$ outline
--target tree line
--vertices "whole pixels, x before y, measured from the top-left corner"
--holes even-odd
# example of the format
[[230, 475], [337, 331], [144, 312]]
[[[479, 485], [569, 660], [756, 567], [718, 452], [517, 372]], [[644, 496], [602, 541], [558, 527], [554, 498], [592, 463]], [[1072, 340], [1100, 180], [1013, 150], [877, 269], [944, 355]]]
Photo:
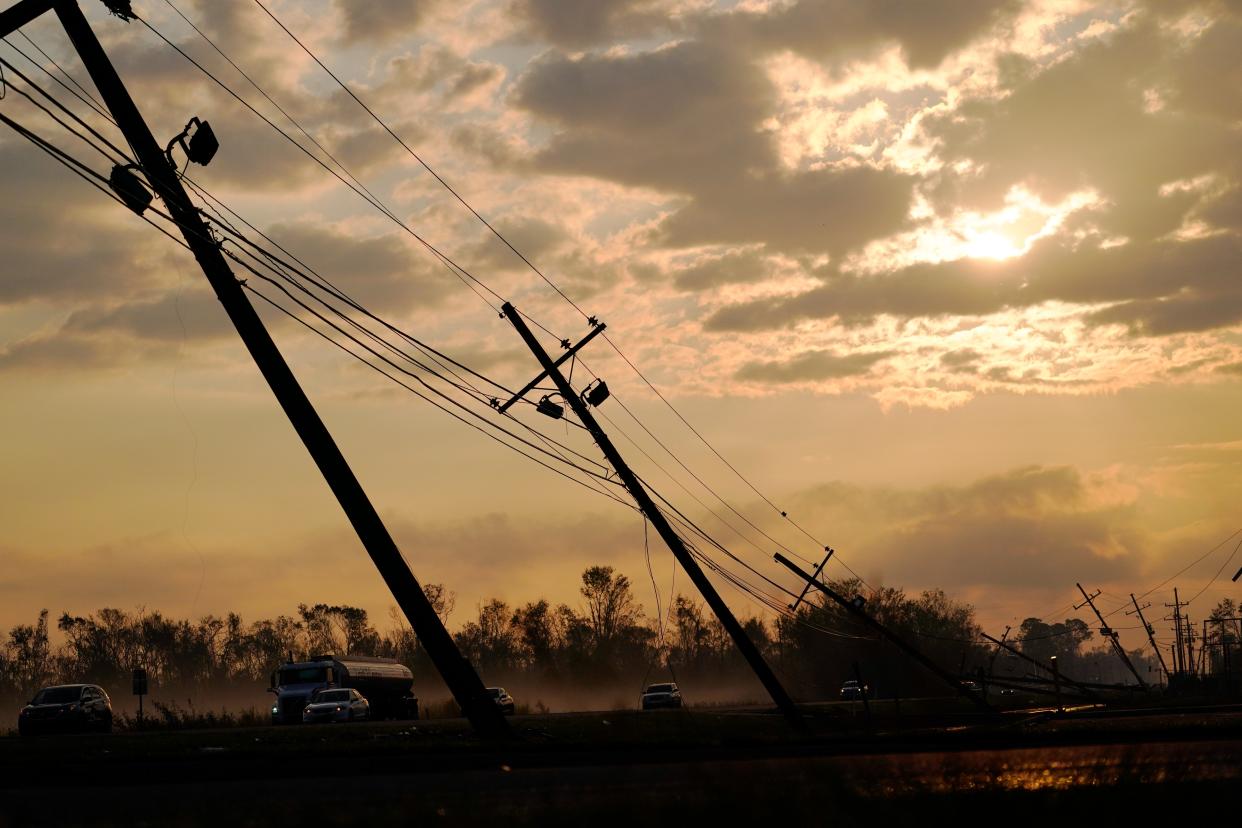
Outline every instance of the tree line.
[[[49, 614], [45, 609], [33, 623], [14, 625], [0, 645], [0, 703], [17, 704], [29, 698], [37, 688], [55, 683], [86, 682], [99, 684], [114, 694], [127, 695], [132, 667], [145, 667], [153, 692], [184, 699], [230, 691], [261, 693], [273, 669], [283, 661], [317, 654], [350, 653], [394, 657], [414, 669], [417, 690], [425, 699], [444, 692], [427, 654], [395, 606], [383, 630], [361, 607], [300, 603], [295, 614], [246, 622], [236, 613], [193, 620], [171, 618], [158, 611], [105, 608], [81, 617], [64, 612], [54, 621], [63, 641], [53, 647]], [[691, 698], [705, 698], [712, 687], [726, 687], [760, 701], [764, 694], [719, 621], [697, 599], [679, 594], [651, 616], [637, 598], [631, 579], [609, 566], [591, 566], [582, 573], [577, 606], [540, 599], [515, 606], [493, 597], [453, 633], [457, 645], [488, 683], [571, 690], [620, 686], [636, 688], [646, 681], [678, 680]], [[757, 616], [743, 619], [743, 626], [795, 696], [808, 699], [833, 698], [844, 680], [860, 677], [880, 696], [942, 694], [947, 691], [937, 679], [836, 604], [815, 597], [773, 623]], [[934, 588], [911, 596], [900, 588], [882, 587], [866, 597], [866, 611], [951, 672], [962, 675], [1027, 669], [1006, 657], [997, 668], [997, 648], [982, 641], [973, 608]], [[1084, 649], [1094, 633], [1077, 618], [1051, 624], [1033, 617], [1024, 621], [1015, 639], [1019, 648], [1039, 660], [1055, 654], [1066, 671], [1098, 668], [1105, 651]], [[446, 620], [456, 607], [454, 593], [433, 583], [425, 589], [438, 614]], [[859, 580], [831, 582], [837, 593], [854, 597], [863, 591]]]

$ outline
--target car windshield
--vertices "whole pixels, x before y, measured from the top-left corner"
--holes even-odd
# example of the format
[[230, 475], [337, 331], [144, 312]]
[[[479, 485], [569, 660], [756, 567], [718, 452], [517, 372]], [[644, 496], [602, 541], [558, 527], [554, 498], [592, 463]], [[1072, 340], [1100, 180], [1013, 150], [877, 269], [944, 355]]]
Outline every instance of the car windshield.
[[279, 671], [279, 684], [286, 685], [324, 682], [326, 678], [326, 669], [322, 667], [307, 667], [305, 668], [297, 668], [283, 669]]
[[649, 686], [648, 687], [646, 693], [656, 693], [671, 692], [675, 689], [675, 685], [671, 684], [654, 684]]
[[350, 700], [350, 694], [348, 690], [333, 690], [317, 693], [312, 697], [312, 701], [316, 703], [325, 702], [344, 702]]
[[501, 688], [486, 688], [487, 694], [493, 698], [498, 698], [501, 696], [502, 692]]
[[38, 705], [43, 704], [64, 704], [78, 701], [81, 695], [82, 687], [53, 687], [40, 690], [31, 703]]

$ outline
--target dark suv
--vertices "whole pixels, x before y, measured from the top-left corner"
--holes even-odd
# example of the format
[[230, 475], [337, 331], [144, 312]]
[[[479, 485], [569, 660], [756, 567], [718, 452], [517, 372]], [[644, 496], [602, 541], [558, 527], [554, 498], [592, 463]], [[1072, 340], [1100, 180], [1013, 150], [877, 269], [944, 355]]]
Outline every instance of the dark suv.
[[20, 711], [18, 721], [19, 733], [24, 736], [44, 732], [77, 732], [88, 731], [111, 732], [113, 715], [109, 698], [102, 688], [95, 685], [75, 684], [47, 687], [39, 691], [27, 706]]

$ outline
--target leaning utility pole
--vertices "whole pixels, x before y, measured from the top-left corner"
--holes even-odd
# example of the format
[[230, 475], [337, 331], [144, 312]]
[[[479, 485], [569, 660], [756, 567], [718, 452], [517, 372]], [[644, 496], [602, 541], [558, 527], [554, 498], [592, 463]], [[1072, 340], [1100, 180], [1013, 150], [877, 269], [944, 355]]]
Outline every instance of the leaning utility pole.
[[1119, 634], [1107, 625], [1106, 621], [1094, 604], [1094, 598], [1101, 594], [1098, 590], [1090, 596], [1080, 584], [1076, 584], [1085, 598], [1085, 603], [1074, 606], [1076, 610], [1089, 605], [1098, 619], [1101, 625], [1099, 632], [1104, 637], [1109, 640], [1114, 650], [1134, 676], [1141, 688], [1146, 689], [1146, 685], [1129, 658], [1119, 640]]
[[[23, 0], [0, 14], [0, 37], [6, 36], [48, 10], [54, 10], [118, 126], [137, 156], [138, 164], [155, 191], [160, 196], [253, 359], [341, 505], [367, 551], [462, 710], [480, 734], [491, 737], [507, 736], [509, 729], [498, 708], [485, 694], [482, 682], [446, 630], [340, 450], [279, 351], [222, 255], [221, 249], [182, 186], [178, 172], [158, 144], [75, 0]], [[134, 17], [127, 0], [104, 0], [110, 11], [126, 20]]]
[[1154, 638], [1154, 627], [1145, 620], [1142, 610], [1151, 606], [1150, 602], [1140, 607], [1136, 598], [1132, 592], [1130, 596], [1135, 609], [1134, 612], [1127, 611], [1127, 615], [1137, 615], [1147, 634], [1150, 643], [1156, 655], [1167, 684], [1169, 679], [1169, 672], [1165, 663], [1161, 652]]
[[[585, 398], [589, 392], [577, 393], [558, 367], [561, 361], [554, 361], [531, 331], [523, 318], [510, 302], [502, 305], [502, 311], [540, 363], [543, 371], [522, 393], [546, 376], [554, 382], [560, 394], [592, 436], [643, 513], [660, 535], [707, 602], [778, 707], [793, 726], [802, 727], [801, 713], [757, 648], [688, 549], [592, 414]], [[570, 347], [567, 341], [562, 343], [568, 352], [575, 353], [588, 338], [603, 330], [603, 324], [592, 320], [593, 331], [578, 346]], [[563, 415], [560, 407], [545, 400], [541, 402], [541, 411], [549, 405]]]
[[861, 596], [851, 601], [805, 571], [780, 553], [775, 553], [774, 559], [802, 578], [867, 626], [879, 633], [900, 648], [903, 652], [935, 675], [961, 695], [986, 712], [993, 712], [991, 707], [983, 697], [969, 688], [960, 677], [956, 677], [927, 657], [919, 650], [863, 610], [863, 600]]

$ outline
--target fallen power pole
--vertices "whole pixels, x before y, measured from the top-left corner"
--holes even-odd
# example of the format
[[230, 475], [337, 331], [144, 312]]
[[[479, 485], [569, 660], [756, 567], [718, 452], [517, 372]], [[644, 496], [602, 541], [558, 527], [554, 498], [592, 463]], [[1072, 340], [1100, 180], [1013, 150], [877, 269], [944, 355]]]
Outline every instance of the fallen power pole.
[[985, 711], [992, 712], [992, 708], [983, 697], [966, 686], [963, 681], [938, 665], [887, 627], [864, 611], [861, 597], [852, 601], [847, 599], [800, 567], [780, 553], [776, 553], [774, 559], [809, 583], [864, 624], [879, 633], [897, 646], [907, 655], [938, 677], [958, 694], [963, 696]]
[[982, 637], [996, 644], [1001, 648], [1026, 661], [1036, 667], [1045, 671], [1050, 675], [1057, 673], [1060, 679], [1079, 688], [1089, 695], [1091, 691], [1088, 685], [1070, 678], [1052, 667], [1021, 651], [1001, 639], [997, 639], [984, 632], [980, 632]]
[[[165, 205], [250, 354], [335, 495], [372, 560], [464, 714], [482, 736], [499, 737], [509, 734], [508, 726], [494, 702], [486, 696], [482, 682], [448, 633], [340, 450], [258, 316], [199, 213], [182, 186], [178, 172], [156, 140], [75, 0], [23, 0], [0, 14], [0, 38], [6, 36], [47, 11], [54, 10], [113, 118], [137, 156], [138, 166]], [[127, 0], [103, 0], [110, 11], [126, 21], [134, 16]]]
[[[535, 382], [546, 376], [552, 380], [560, 394], [592, 436], [640, 509], [660, 535], [707, 602], [779, 709], [795, 727], [803, 727], [802, 715], [758, 649], [681, 539], [590, 411], [588, 400], [594, 405], [603, 402], [607, 395], [606, 386], [601, 384], [592, 386], [606, 389], [593, 395], [589, 388], [581, 394], [574, 389], [559, 368], [559, 363], [553, 360], [534, 335], [521, 314], [507, 301], [502, 307], [502, 311], [540, 363], [543, 372]], [[556, 417], [563, 416], [563, 408], [545, 398], [539, 403], [539, 410]], [[593, 329], [588, 338], [603, 330], [604, 324], [592, 320]], [[565, 341], [566, 350], [577, 351]]]
[[1142, 611], [1146, 608], [1151, 607], [1150, 603], [1140, 606], [1136, 598], [1132, 592], [1130, 595], [1134, 608], [1133, 612], [1127, 611], [1126, 615], [1137, 615], [1147, 635], [1152, 648], [1155, 653], [1167, 684], [1169, 679], [1169, 672], [1162, 655], [1161, 651], [1154, 638], [1154, 627], [1146, 621]]
[[1089, 595], [1079, 582], [1077, 585], [1085, 599], [1084, 604], [1075, 605], [1074, 609], [1079, 609], [1083, 606], [1090, 606], [1101, 625], [1099, 633], [1109, 641], [1115, 652], [1134, 676], [1141, 688], [1146, 689], [1146, 685], [1126, 653], [1119, 641], [1119, 634], [1108, 626], [1104, 618], [1094, 604], [1094, 598], [1101, 594], [1098, 590], [1093, 594]]

